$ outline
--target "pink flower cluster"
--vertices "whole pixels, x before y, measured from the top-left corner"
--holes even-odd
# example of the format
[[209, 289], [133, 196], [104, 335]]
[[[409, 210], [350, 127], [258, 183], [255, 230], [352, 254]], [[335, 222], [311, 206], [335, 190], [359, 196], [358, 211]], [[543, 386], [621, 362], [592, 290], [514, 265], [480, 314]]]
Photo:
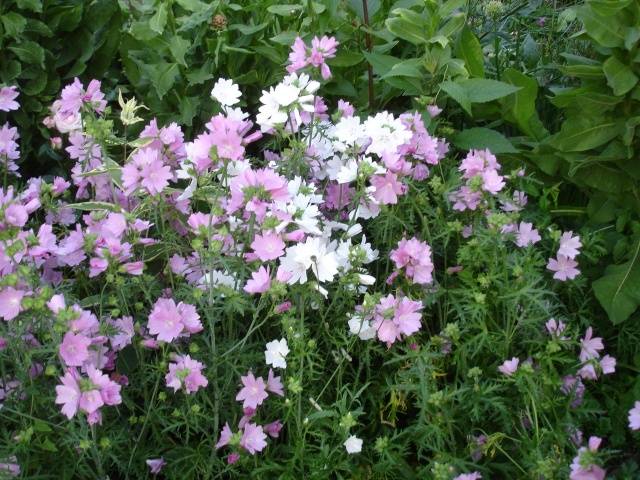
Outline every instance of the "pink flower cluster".
[[[7, 121], [0, 129], [0, 163], [4, 169], [8, 174], [12, 174], [19, 177], [18, 167], [15, 161], [20, 157], [19, 146], [17, 142], [19, 135], [16, 127], [11, 127]], [[15, 86], [0, 88], [0, 111], [8, 112], [13, 110], [17, 110], [20, 106], [15, 99], [20, 95]]]
[[595, 436], [591, 436], [588, 441], [588, 446], [580, 448], [573, 460], [569, 477], [570, 480], [604, 480], [606, 474], [605, 470], [595, 463], [596, 459], [596, 455], [603, 439]]
[[335, 57], [337, 49], [338, 43], [334, 37], [330, 37], [324, 36], [320, 38], [316, 36], [312, 39], [310, 49], [300, 37], [296, 38], [292, 46], [289, 56], [289, 64], [287, 67], [287, 72], [292, 73], [310, 66], [315, 68], [319, 68], [323, 79], [327, 79], [331, 77], [330, 67], [326, 64], [326, 60]]
[[390, 294], [380, 300], [380, 301], [375, 307], [371, 323], [372, 328], [377, 332], [378, 339], [383, 342], [389, 347], [394, 343], [404, 337], [412, 335], [420, 330], [421, 326], [421, 315], [420, 311], [423, 307], [421, 302], [411, 300], [406, 297], [398, 298]]
[[149, 315], [148, 324], [149, 333], [157, 336], [157, 340], [167, 342], [171, 342], [179, 337], [186, 337], [204, 330], [198, 314], [194, 306], [180, 301], [177, 305], [173, 299], [163, 298], [159, 298], [154, 305], [153, 309]]
[[554, 272], [553, 278], [560, 281], [564, 281], [573, 279], [581, 272], [576, 268], [578, 264], [575, 259], [579, 252], [582, 245], [578, 235], [574, 236], [572, 231], [562, 233], [560, 240], [560, 245], [557, 254], [557, 258], [550, 258], [547, 265], [547, 269]]
[[432, 283], [434, 267], [432, 260], [432, 255], [430, 246], [425, 242], [421, 241], [414, 237], [408, 240], [405, 238], [399, 241], [397, 248], [391, 251], [390, 256], [395, 265], [396, 270], [392, 276], [393, 278], [401, 271], [414, 283], [423, 285]]
[[[238, 424], [239, 433], [233, 434], [228, 422], [224, 425], [215, 448], [219, 449], [225, 446], [240, 447], [249, 454], [254, 455], [264, 449], [267, 445], [267, 436], [277, 439], [283, 424], [278, 420], [264, 425], [260, 425], [251, 421], [256, 415], [258, 407], [267, 399], [269, 392], [279, 396], [284, 396], [284, 391], [280, 376], [275, 376], [271, 368], [268, 373], [267, 382], [261, 377], [255, 377], [252, 372], [248, 372], [246, 376], [241, 376], [242, 387], [235, 399], [243, 403], [243, 416]], [[227, 458], [229, 465], [239, 461], [240, 455], [238, 451], [233, 451]]]
[[168, 387], [173, 388], [174, 392], [183, 389], [188, 394], [194, 393], [208, 385], [208, 381], [202, 373], [204, 366], [201, 362], [194, 360], [188, 355], [177, 355], [173, 354], [172, 358], [173, 362], [169, 364], [169, 371], [165, 377], [166, 383]]
[[491, 195], [495, 195], [501, 191], [505, 186], [504, 177], [497, 172], [502, 168], [496, 158], [489, 150], [471, 150], [462, 162], [458, 169], [462, 172], [462, 178], [466, 180], [466, 184], [450, 195], [450, 200], [454, 203], [453, 208], [458, 211], [475, 210], [480, 204], [483, 198], [483, 192]]

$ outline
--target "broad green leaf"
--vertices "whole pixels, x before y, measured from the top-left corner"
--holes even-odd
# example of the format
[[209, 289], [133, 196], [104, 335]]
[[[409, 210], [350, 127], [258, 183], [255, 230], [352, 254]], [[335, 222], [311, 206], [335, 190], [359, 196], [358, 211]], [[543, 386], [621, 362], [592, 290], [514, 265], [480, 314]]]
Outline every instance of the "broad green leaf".
[[441, 5], [438, 11], [438, 15], [442, 18], [446, 17], [456, 10], [461, 9], [466, 6], [468, 0], [448, 0]]
[[632, 89], [638, 83], [638, 78], [629, 67], [617, 59], [616, 57], [612, 56], [603, 63], [603, 70], [607, 80], [607, 84], [612, 88], [615, 95], [620, 96], [624, 95]]
[[159, 34], [162, 34], [166, 25], [168, 16], [168, 10], [167, 3], [161, 1], [157, 10], [153, 16], [149, 19], [149, 25], [150, 29]]
[[455, 146], [464, 150], [479, 149], [489, 149], [493, 154], [512, 153], [517, 153], [518, 151], [504, 135], [494, 130], [481, 127], [476, 127], [461, 131], [452, 138], [452, 142]]
[[421, 62], [420, 59], [412, 59], [403, 61], [394, 64], [388, 72], [380, 78], [386, 79], [390, 77], [409, 77], [421, 79], [424, 77], [424, 73], [420, 69]]
[[171, 39], [169, 43], [169, 48], [172, 55], [176, 62], [184, 66], [187, 66], [184, 57], [190, 46], [192, 43], [178, 35], [174, 35]]
[[335, 58], [329, 59], [327, 63], [331, 66], [342, 67], [348, 67], [356, 65], [360, 63], [364, 60], [364, 56], [360, 52], [345, 50], [339, 50]]
[[292, 31], [283, 31], [278, 34], [270, 38], [270, 40], [276, 43], [283, 45], [291, 45], [295, 39], [298, 35], [298, 32]]
[[485, 76], [484, 67], [484, 57], [481, 45], [478, 39], [470, 28], [465, 27], [462, 31], [457, 44], [457, 56], [463, 59], [467, 70], [471, 76], [482, 78]]
[[596, 148], [606, 143], [622, 133], [622, 127], [620, 123], [616, 121], [602, 118], [571, 118], [565, 121], [562, 126], [561, 131], [549, 138], [548, 144], [557, 149], [564, 152], [580, 152]]
[[0, 17], [5, 31], [5, 35], [15, 38], [20, 36], [20, 35], [25, 29], [27, 22], [25, 18], [21, 15], [15, 12], [8, 12]]
[[418, 45], [426, 42], [428, 38], [426, 36], [424, 27], [418, 26], [400, 17], [386, 19], [385, 24], [388, 30], [396, 37], [407, 41], [416, 45]]
[[199, 85], [210, 79], [214, 76], [212, 72], [213, 68], [211, 61], [208, 61], [198, 69], [192, 70], [188, 73], [186, 75], [190, 85]]
[[522, 89], [521, 88], [504, 82], [490, 79], [473, 78], [460, 81], [460, 85], [465, 91], [470, 102], [475, 103], [483, 103], [505, 97]]
[[505, 106], [513, 116], [514, 120], [522, 132], [535, 139], [540, 140], [548, 135], [548, 133], [537, 114], [536, 105], [536, 101], [538, 90], [538, 86], [535, 79], [527, 76], [514, 69], [506, 69], [503, 74], [504, 79], [511, 84], [522, 88], [513, 94], [505, 97], [503, 101]]
[[30, 64], [36, 64], [44, 68], [44, 57], [45, 53], [43, 48], [37, 43], [33, 41], [22, 41], [19, 45], [7, 47], [7, 48], [16, 54], [16, 55], [22, 62]]
[[389, 72], [393, 66], [402, 60], [393, 56], [375, 53], [364, 52], [365, 57], [372, 66], [375, 73], [378, 75], [382, 76]]
[[446, 37], [453, 37], [459, 31], [464, 27], [466, 20], [466, 14], [459, 12], [453, 14], [445, 24], [438, 30], [437, 34]]
[[572, 77], [587, 79], [596, 79], [604, 77], [604, 73], [601, 65], [567, 65], [560, 67], [561, 72], [566, 75]]
[[587, 5], [582, 5], [576, 9], [578, 17], [583, 23], [587, 34], [597, 42], [606, 47], [623, 47], [625, 38], [624, 30], [625, 32], [626, 23], [623, 19], [620, 14], [605, 17], [600, 15]]
[[42, 0], [16, 0], [16, 4], [18, 8], [29, 10], [39, 13], [43, 10]]
[[640, 241], [637, 241], [633, 249], [631, 259], [626, 263], [619, 265], [610, 265], [605, 271], [604, 275], [592, 283], [595, 295], [613, 323], [618, 324], [624, 321], [637, 309], [640, 304], [640, 262]]
[[161, 63], [144, 65], [143, 69], [148, 76], [157, 94], [158, 98], [162, 99], [166, 93], [170, 90], [179, 74], [179, 66], [175, 63], [159, 62]]
[[601, 16], [605, 17], [609, 16], [614, 15], [625, 8], [635, 0], [589, 0], [588, 4], [594, 12]]
[[186, 10], [193, 12], [201, 11], [207, 9], [207, 5], [199, 0], [176, 0], [176, 3]]
[[266, 28], [270, 24], [267, 22], [256, 25], [237, 24], [229, 25], [228, 28], [230, 30], [236, 30], [245, 35], [252, 35]]
[[463, 109], [472, 117], [471, 102], [469, 98], [465, 89], [458, 83], [451, 81], [446, 81], [440, 84], [441, 89], [457, 102], [458, 102]]
[[272, 5], [267, 8], [267, 11], [274, 14], [282, 16], [287, 16], [292, 15], [299, 11], [303, 10], [303, 6], [299, 4], [293, 4], [289, 5]]

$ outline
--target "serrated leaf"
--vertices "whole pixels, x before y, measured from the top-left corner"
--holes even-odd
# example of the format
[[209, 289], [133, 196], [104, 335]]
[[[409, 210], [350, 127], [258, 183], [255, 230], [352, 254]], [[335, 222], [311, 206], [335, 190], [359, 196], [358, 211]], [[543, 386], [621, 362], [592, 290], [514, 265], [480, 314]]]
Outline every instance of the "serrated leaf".
[[149, 28], [158, 34], [162, 34], [166, 25], [167, 20], [168, 16], [168, 10], [166, 2], [160, 2], [159, 6], [156, 11], [154, 15], [150, 18], [149, 23]]
[[481, 127], [476, 127], [461, 131], [452, 138], [452, 143], [457, 147], [464, 150], [479, 149], [489, 149], [493, 154], [514, 153], [519, 152], [504, 135], [494, 130]]
[[148, 76], [157, 94], [158, 98], [162, 99], [166, 93], [170, 90], [179, 74], [179, 66], [175, 63], [160, 62], [156, 64], [144, 65], [143, 69]]
[[27, 22], [25, 18], [21, 15], [15, 12], [8, 12], [0, 17], [3, 27], [4, 25], [5, 35], [15, 38], [20, 36], [20, 35], [25, 29]]
[[169, 48], [172, 55], [176, 62], [184, 66], [186, 66], [184, 57], [189, 48], [191, 44], [189, 41], [183, 38], [178, 35], [174, 35], [169, 42]]
[[100, 211], [104, 210], [113, 211], [119, 211], [120, 209], [119, 207], [113, 204], [107, 202], [91, 201], [89, 202], [83, 202], [72, 204], [68, 204], [67, 207], [78, 210], [85, 211]]
[[446, 81], [440, 84], [441, 89], [457, 102], [458, 102], [463, 109], [472, 117], [471, 103], [465, 89], [458, 83], [451, 81]]
[[38, 43], [31, 41], [23, 41], [18, 45], [9, 47], [7, 48], [16, 54], [16, 55], [22, 62], [30, 64], [36, 64], [44, 68], [44, 50]]
[[608, 47], [622, 47], [625, 42], [624, 27], [626, 23], [621, 16], [617, 14], [611, 17], [605, 17], [597, 13], [588, 4], [578, 7], [576, 10], [578, 18], [583, 22], [587, 34], [603, 46]]

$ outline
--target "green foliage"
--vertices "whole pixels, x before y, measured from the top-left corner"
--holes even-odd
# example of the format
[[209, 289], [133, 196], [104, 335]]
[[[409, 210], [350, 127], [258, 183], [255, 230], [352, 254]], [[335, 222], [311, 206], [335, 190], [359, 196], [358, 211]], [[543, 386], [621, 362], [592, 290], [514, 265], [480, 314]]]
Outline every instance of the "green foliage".
[[[17, 85], [20, 93], [21, 110], [10, 118], [21, 128], [21, 151], [30, 158], [40, 157], [42, 162], [49, 161], [54, 157], [47, 145], [48, 134], [40, 124], [48, 112], [46, 106], [50, 104], [62, 86], [72, 81], [75, 76], [105, 77], [116, 56], [123, 18], [117, 3], [110, 0], [97, 0], [93, 2], [83, 2], [75, 0], [5, 0], [0, 5], [0, 84]], [[50, 166], [39, 167], [32, 164], [29, 174], [50, 173]]]

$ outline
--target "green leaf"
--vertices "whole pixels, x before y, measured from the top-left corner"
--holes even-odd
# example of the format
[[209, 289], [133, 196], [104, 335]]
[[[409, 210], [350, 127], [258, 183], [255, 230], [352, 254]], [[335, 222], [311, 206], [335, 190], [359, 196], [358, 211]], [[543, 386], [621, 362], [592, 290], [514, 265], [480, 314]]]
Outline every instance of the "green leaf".
[[438, 30], [437, 34], [447, 38], [452, 37], [457, 34], [458, 31], [464, 27], [466, 20], [466, 14], [459, 12], [451, 15], [448, 21]]
[[267, 8], [267, 11], [274, 14], [282, 16], [288, 16], [293, 14], [303, 9], [303, 6], [298, 4], [286, 5], [278, 4], [280, 5], [272, 5]]
[[522, 132], [535, 139], [540, 140], [548, 135], [548, 133], [537, 114], [536, 105], [536, 101], [538, 90], [538, 85], [535, 79], [527, 76], [514, 69], [509, 68], [503, 72], [503, 78], [508, 82], [513, 85], [521, 87], [521, 89], [503, 100], [505, 106]]
[[462, 31], [457, 44], [457, 56], [463, 59], [467, 70], [471, 76], [482, 78], [485, 76], [484, 67], [484, 58], [481, 45], [478, 39], [470, 28], [465, 27]]
[[158, 33], [158, 34], [162, 34], [164, 30], [167, 21], [168, 15], [168, 10], [166, 2], [161, 2], [156, 12], [149, 21], [149, 25], [150, 29]]
[[402, 61], [398, 58], [393, 56], [381, 54], [371, 52], [363, 52], [366, 58], [373, 68], [374, 72], [378, 75], [382, 76], [389, 72], [393, 66]]
[[603, 70], [607, 80], [607, 84], [612, 88], [615, 95], [620, 96], [624, 95], [632, 89], [638, 83], [638, 78], [629, 67], [617, 59], [616, 57], [612, 56], [603, 63]]
[[633, 0], [590, 0], [588, 3], [594, 12], [604, 17], [614, 15], [621, 10], [627, 7]]
[[481, 127], [476, 127], [461, 131], [452, 138], [452, 143], [457, 147], [464, 150], [479, 149], [489, 149], [493, 154], [512, 153], [517, 153], [518, 151], [504, 135], [494, 130]]
[[403, 61], [394, 64], [388, 72], [380, 78], [386, 79], [390, 77], [411, 77], [420, 79], [424, 77], [424, 73], [420, 70], [421, 60], [419, 59], [411, 59]]
[[385, 24], [388, 30], [396, 37], [407, 41], [413, 44], [418, 45], [425, 43], [427, 39], [426, 33], [424, 27], [418, 26], [400, 17], [386, 19]]
[[245, 35], [252, 35], [266, 28], [270, 24], [267, 22], [256, 25], [237, 24], [229, 25], [227, 30], [236, 30]]
[[212, 72], [213, 69], [211, 61], [208, 61], [198, 69], [192, 70], [188, 73], [186, 75], [190, 85], [197, 85], [201, 84], [210, 79], [214, 76]]
[[276, 43], [283, 45], [291, 45], [295, 39], [298, 35], [298, 32], [292, 31], [284, 31], [270, 38], [270, 40]]
[[564, 152], [579, 152], [589, 150], [600, 146], [606, 143], [622, 133], [622, 127], [619, 122], [614, 121], [601, 118], [587, 118], [583, 117], [575, 118], [572, 117], [563, 123], [561, 131], [549, 138], [548, 144], [557, 149]]
[[33, 41], [24, 41], [16, 46], [12, 46], [7, 49], [12, 50], [22, 62], [30, 64], [36, 64], [43, 68], [44, 68], [44, 49], [37, 43]]
[[26, 19], [21, 15], [15, 12], [8, 12], [0, 17], [5, 31], [5, 35], [16, 38], [24, 31], [27, 23]]
[[619, 14], [614, 16], [606, 17], [600, 15], [588, 5], [582, 5], [576, 9], [578, 17], [583, 23], [587, 34], [597, 42], [606, 47], [623, 47], [625, 40], [624, 30], [625, 22]]
[[567, 76], [585, 79], [598, 79], [604, 77], [604, 73], [601, 65], [566, 65], [560, 67], [561, 72]]
[[632, 258], [627, 262], [620, 265], [610, 265], [605, 271], [604, 275], [592, 284], [595, 295], [613, 323], [618, 324], [624, 321], [637, 309], [640, 304], [640, 269], [640, 241], [637, 241], [632, 253]]
[[192, 43], [178, 35], [174, 35], [171, 39], [169, 43], [169, 48], [174, 59], [178, 63], [184, 66], [187, 66], [185, 62], [184, 57], [190, 46]]
[[339, 51], [335, 58], [329, 59], [327, 63], [331, 66], [340, 67], [348, 67], [356, 65], [360, 63], [364, 60], [364, 56], [360, 52], [345, 50]]
[[200, 11], [207, 9], [207, 5], [199, 0], [176, 0], [176, 3], [186, 10], [191, 12], [195, 12]]
[[74, 209], [85, 211], [100, 211], [104, 210], [113, 211], [119, 211], [120, 209], [116, 205], [106, 202], [93, 201], [91, 202], [83, 202], [72, 204], [68, 204], [67, 206]]
[[166, 93], [170, 90], [179, 74], [179, 66], [175, 63], [160, 62], [156, 64], [144, 65], [144, 69], [148, 76], [157, 94], [158, 98], [162, 99]]
[[504, 82], [490, 79], [474, 78], [470, 79], [466, 79], [458, 82], [465, 91], [470, 102], [475, 103], [484, 103], [501, 98], [521, 90], [521, 88]]
[[16, 4], [18, 8], [29, 10], [39, 13], [42, 12], [43, 8], [42, 4], [42, 0], [16, 0]]
[[440, 84], [441, 89], [446, 92], [449, 96], [459, 103], [464, 110], [472, 117], [471, 102], [469, 98], [465, 89], [458, 83], [451, 81], [446, 81]]

